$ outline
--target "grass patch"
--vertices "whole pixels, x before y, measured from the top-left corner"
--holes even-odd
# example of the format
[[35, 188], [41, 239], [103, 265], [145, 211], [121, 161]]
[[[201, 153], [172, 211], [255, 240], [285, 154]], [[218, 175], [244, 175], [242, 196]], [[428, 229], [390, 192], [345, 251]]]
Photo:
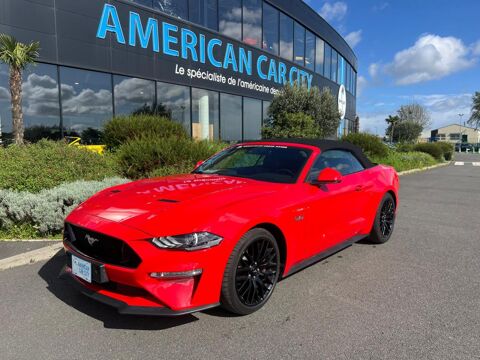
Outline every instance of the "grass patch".
[[16, 225], [12, 226], [7, 229], [0, 229], [0, 241], [5, 240], [23, 240], [36, 239], [40, 238], [50, 240], [58, 240], [62, 239], [62, 234], [48, 235], [42, 235], [38, 233], [37, 229], [30, 225], [23, 224], [21, 225]]
[[420, 152], [400, 152], [390, 151], [386, 157], [372, 157], [372, 161], [381, 164], [388, 165], [394, 167], [397, 172], [427, 167], [435, 165], [440, 163], [430, 155], [426, 153]]

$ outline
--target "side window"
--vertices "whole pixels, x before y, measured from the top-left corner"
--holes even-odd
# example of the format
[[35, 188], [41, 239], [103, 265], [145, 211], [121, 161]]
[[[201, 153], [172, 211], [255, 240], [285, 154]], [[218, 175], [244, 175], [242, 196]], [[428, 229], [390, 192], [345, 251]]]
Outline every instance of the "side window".
[[344, 176], [364, 170], [363, 165], [359, 161], [351, 152], [344, 150], [329, 150], [320, 154], [311, 168], [310, 173], [307, 180], [310, 181], [316, 179], [321, 171], [326, 168], [333, 168], [339, 171]]

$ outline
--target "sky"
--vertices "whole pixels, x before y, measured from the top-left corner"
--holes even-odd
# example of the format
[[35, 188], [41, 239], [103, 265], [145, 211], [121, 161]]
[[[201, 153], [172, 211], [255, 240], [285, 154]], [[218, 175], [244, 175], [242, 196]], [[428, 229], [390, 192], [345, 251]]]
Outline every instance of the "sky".
[[389, 0], [348, 0], [342, 1], [304, 0], [334, 27], [349, 43], [357, 56], [359, 65], [358, 78], [357, 112], [360, 118], [361, 130], [384, 136], [386, 125], [385, 118], [389, 115], [395, 115], [401, 105], [414, 102], [425, 106], [431, 116], [431, 125], [424, 132], [424, 136], [429, 136], [429, 129], [433, 129], [449, 124], [467, 121], [471, 112], [471, 99], [474, 92], [480, 90], [480, 0]]

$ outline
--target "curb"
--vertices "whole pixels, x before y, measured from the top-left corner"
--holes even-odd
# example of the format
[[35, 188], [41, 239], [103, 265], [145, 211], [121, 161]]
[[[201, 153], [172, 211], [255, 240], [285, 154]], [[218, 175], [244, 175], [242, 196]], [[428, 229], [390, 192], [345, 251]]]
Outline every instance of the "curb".
[[0, 239], [0, 242], [61, 242], [62, 240], [62, 238], [57, 238], [59, 239], [54, 238], [46, 239], [38, 238], [40, 239], [18, 239], [12, 238], [14, 239]]
[[0, 260], [0, 271], [1, 271], [24, 265], [33, 264], [40, 261], [47, 260], [53, 257], [57, 252], [63, 248], [63, 243], [60, 243], [51, 245], [38, 249], [20, 254], [12, 256], [8, 258]]
[[451, 160], [447, 162], [430, 166], [422, 168], [413, 169], [404, 171], [398, 173], [399, 176], [407, 175], [420, 172], [437, 168], [449, 165], [451, 164]]

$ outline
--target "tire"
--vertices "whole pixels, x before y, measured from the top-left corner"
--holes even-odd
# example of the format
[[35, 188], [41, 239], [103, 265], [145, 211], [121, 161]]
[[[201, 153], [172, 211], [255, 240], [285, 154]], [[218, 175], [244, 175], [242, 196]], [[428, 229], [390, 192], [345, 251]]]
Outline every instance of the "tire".
[[390, 193], [386, 193], [382, 199], [379, 206], [375, 217], [374, 224], [369, 237], [369, 242], [377, 244], [382, 244], [388, 241], [393, 233], [395, 221], [396, 210], [396, 206], [395, 201], [393, 197]]
[[230, 312], [240, 315], [248, 315], [260, 309], [268, 300], [272, 294], [279, 277], [280, 267], [280, 253], [278, 245], [273, 235], [265, 229], [255, 228], [246, 233], [239, 241], [232, 252], [227, 263], [222, 284], [221, 297], [221, 303], [223, 308]]

